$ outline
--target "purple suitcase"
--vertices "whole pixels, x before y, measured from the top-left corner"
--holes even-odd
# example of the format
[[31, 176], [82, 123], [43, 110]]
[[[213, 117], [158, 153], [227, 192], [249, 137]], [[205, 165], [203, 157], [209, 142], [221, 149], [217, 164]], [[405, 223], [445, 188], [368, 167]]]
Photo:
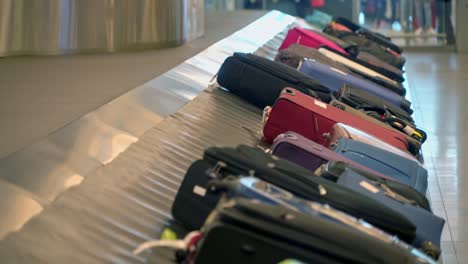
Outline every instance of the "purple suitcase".
[[385, 179], [394, 181], [394, 179], [375, 171], [338, 154], [331, 150], [294, 132], [286, 132], [276, 137], [271, 148], [271, 153], [276, 156], [293, 162], [313, 172], [315, 172], [321, 165], [330, 161], [341, 161], [352, 165]]

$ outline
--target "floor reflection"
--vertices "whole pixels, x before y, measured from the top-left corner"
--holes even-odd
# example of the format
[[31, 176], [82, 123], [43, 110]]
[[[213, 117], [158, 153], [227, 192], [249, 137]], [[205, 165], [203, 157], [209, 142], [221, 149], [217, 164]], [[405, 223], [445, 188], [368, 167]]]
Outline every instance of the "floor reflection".
[[428, 140], [424, 146], [425, 164], [430, 174], [429, 181], [429, 195], [432, 201], [434, 212], [445, 218], [447, 223], [442, 236], [443, 263], [467, 263], [468, 251], [468, 244], [464, 242], [468, 237], [468, 230], [464, 224], [468, 222], [468, 196], [465, 192], [468, 188], [468, 181], [464, 179], [468, 165], [465, 158], [468, 151], [468, 142], [465, 135], [468, 130], [467, 124], [468, 110], [465, 100], [467, 92], [464, 85], [468, 82], [468, 75], [465, 71], [468, 67], [468, 55], [457, 55], [449, 53], [407, 53], [407, 70], [417, 123], [428, 132]]

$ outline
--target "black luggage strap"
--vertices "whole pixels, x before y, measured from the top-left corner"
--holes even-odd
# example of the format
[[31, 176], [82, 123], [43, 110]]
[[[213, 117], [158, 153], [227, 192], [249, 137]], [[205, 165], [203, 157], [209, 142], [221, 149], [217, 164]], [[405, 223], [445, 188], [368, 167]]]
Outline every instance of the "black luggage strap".
[[388, 109], [374, 106], [370, 105], [362, 105], [356, 108], [356, 109], [360, 110], [367, 115], [387, 123], [394, 128], [405, 133], [407, 135], [417, 140], [422, 143], [426, 142], [427, 136], [426, 132], [422, 130], [408, 124], [408, 122], [394, 116]]
[[384, 120], [393, 127], [405, 133], [406, 134], [422, 143], [426, 142], [427, 137], [427, 133], [422, 130], [411, 126], [406, 122], [400, 119], [393, 116], [385, 118], [387, 119]]

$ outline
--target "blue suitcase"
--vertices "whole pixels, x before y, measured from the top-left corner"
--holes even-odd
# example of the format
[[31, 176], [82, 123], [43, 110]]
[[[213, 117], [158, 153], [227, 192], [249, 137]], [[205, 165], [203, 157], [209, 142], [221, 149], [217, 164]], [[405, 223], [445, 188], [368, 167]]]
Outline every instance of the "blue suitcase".
[[372, 82], [346, 73], [324, 64], [323, 64], [311, 59], [306, 59], [299, 67], [299, 71], [306, 74], [326, 87], [333, 92], [338, 92], [346, 84], [380, 97], [386, 100], [390, 103], [403, 109], [409, 109], [412, 104], [400, 95], [388, 89], [373, 83]]
[[441, 235], [445, 221], [445, 220], [420, 207], [416, 206], [393, 192], [383, 184], [372, 181], [352, 170], [347, 169], [339, 176], [337, 183], [348, 188], [366, 195], [372, 199], [380, 202], [399, 212], [408, 218], [416, 227], [416, 238], [413, 244], [435, 259], [437, 259], [440, 254], [440, 245]]
[[416, 162], [385, 150], [354, 140], [342, 138], [330, 147], [337, 153], [342, 155], [349, 159], [366, 166], [367, 167], [392, 178], [415, 189], [425, 195], [427, 188], [427, 182], [428, 174], [426, 169], [425, 169]]

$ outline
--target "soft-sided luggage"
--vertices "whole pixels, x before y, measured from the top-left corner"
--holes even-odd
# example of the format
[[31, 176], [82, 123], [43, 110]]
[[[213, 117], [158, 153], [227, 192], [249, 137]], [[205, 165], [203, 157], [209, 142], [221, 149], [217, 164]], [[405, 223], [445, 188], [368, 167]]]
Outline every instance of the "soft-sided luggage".
[[407, 159], [420, 163], [415, 157], [406, 151], [396, 148], [369, 134], [353, 127], [344, 124], [338, 123], [333, 125], [330, 133], [326, 135], [327, 141], [325, 145], [330, 148], [337, 144], [338, 140], [342, 138], [346, 138], [365, 143], [393, 153], [401, 156]]
[[341, 39], [345, 41], [357, 44], [359, 46], [359, 50], [362, 51], [367, 52], [373, 55], [387, 63], [401, 70], [405, 64], [406, 60], [402, 55], [397, 55], [388, 48], [383, 47], [376, 43], [369, 40], [368, 39], [353, 32], [340, 31], [332, 30], [326, 30], [325, 33], [332, 35]]
[[338, 53], [347, 59], [357, 63], [375, 71], [399, 83], [402, 83], [406, 80], [403, 76], [403, 71], [383, 61], [371, 54], [367, 52], [361, 51], [356, 55], [349, 55], [340, 53], [333, 49], [325, 46], [323, 46], [318, 49], [325, 49], [332, 52]]
[[339, 53], [328, 49], [323, 48], [319, 48], [318, 51], [325, 56], [330, 59], [344, 65], [349, 69], [365, 78], [386, 88], [400, 95], [404, 96], [406, 93], [406, 89], [402, 85], [402, 84], [398, 82], [393, 80], [386, 76], [377, 72], [372, 69], [362, 65], [352, 60], [347, 58]]
[[393, 180], [390, 181], [377, 175], [361, 169], [348, 163], [340, 161], [331, 161], [321, 166], [316, 172], [320, 176], [336, 182], [345, 170], [352, 170], [371, 181], [376, 182], [374, 183], [384, 184], [393, 194], [388, 193], [392, 196], [405, 202], [422, 208], [432, 213], [431, 209], [430, 204], [426, 196], [422, 194], [414, 189], [406, 185]]
[[321, 53], [316, 49], [300, 45], [294, 44], [289, 47], [278, 52], [274, 60], [290, 66], [296, 69], [300, 66], [304, 58], [308, 58], [313, 59], [323, 64], [325, 64], [344, 72], [348, 74], [353, 74], [353, 72], [347, 68], [342, 64], [334, 60], [329, 58]]
[[376, 226], [409, 242], [413, 241], [415, 234], [415, 227], [404, 218], [376, 202], [323, 178], [315, 176], [308, 170], [286, 160], [280, 159], [255, 148], [241, 145], [236, 148], [220, 148], [216, 147], [210, 148], [205, 151], [204, 159], [195, 162], [189, 168], [179, 189], [172, 207], [172, 213], [175, 219], [182, 223], [188, 230], [195, 230], [200, 228], [209, 213], [220, 199], [221, 194], [209, 191], [209, 182], [215, 179], [222, 179], [229, 176], [238, 177], [242, 175], [252, 175], [287, 190], [304, 199], [326, 204], [356, 217], [361, 218]]
[[279, 51], [274, 60], [290, 66], [296, 69], [299, 67], [304, 59], [312, 59], [319, 62], [319, 63], [327, 65], [347, 74], [353, 75], [360, 78], [364, 78], [372, 82], [388, 89], [400, 95], [404, 95], [406, 91], [401, 84], [381, 74], [358, 63], [344, 57], [338, 52], [323, 48], [315, 49], [300, 45], [294, 44], [289, 47], [289, 48]]
[[316, 32], [304, 29], [299, 27], [294, 28], [289, 30], [285, 39], [279, 49], [280, 50], [285, 49], [294, 44], [297, 44], [313, 48], [317, 48], [321, 46], [327, 46], [337, 51], [347, 54], [345, 50], [335, 43], [324, 36]]
[[330, 105], [335, 107], [366, 120], [370, 122], [388, 129], [398, 133], [404, 134], [408, 142], [409, 147], [408, 150], [411, 154], [417, 157], [422, 157], [420, 149], [421, 149], [421, 142], [418, 140], [409, 136], [405, 133], [391, 126], [386, 122], [381, 119], [376, 119], [375, 116], [376, 112], [368, 109], [356, 109], [342, 102], [337, 100], [336, 98], [332, 96], [332, 99], [329, 103]]
[[394, 128], [423, 143], [424, 143], [427, 138], [426, 134], [423, 130], [419, 129], [415, 126], [414, 121], [409, 113], [400, 108], [396, 107], [386, 100], [356, 88], [346, 85], [336, 94], [336, 99], [345, 103], [357, 109], [361, 109], [367, 112], [368, 115], [380, 121], [388, 124]]
[[352, 43], [358, 45], [360, 51], [368, 52], [369, 53], [399, 69], [402, 69], [406, 61], [406, 59], [402, 56], [388, 48], [384, 47], [379, 44], [364, 37], [354, 32], [342, 31], [334, 29], [333, 27], [329, 25], [324, 30], [324, 32], [335, 37], [339, 38], [344, 41]]
[[388, 180], [393, 180], [392, 178], [369, 168], [363, 165], [338, 154], [333, 151], [306, 138], [294, 132], [287, 132], [280, 135], [274, 140], [270, 150], [273, 155], [295, 163], [309, 170], [309, 171], [314, 172], [321, 167], [321, 165], [330, 161], [340, 161], [351, 164], [351, 165], [379, 176]]
[[367, 67], [371, 68], [380, 73], [398, 82], [402, 83], [406, 80], [403, 76], [403, 71], [393, 66], [373, 55], [368, 52], [360, 51], [358, 55], [354, 57], [348, 57], [361, 64]]
[[299, 70], [325, 86], [333, 92], [339, 92], [344, 85], [350, 85], [357, 89], [365, 91], [377, 97], [384, 99], [397, 107], [401, 107], [405, 109], [410, 108], [410, 102], [400, 95], [370, 81], [342, 72], [327, 65], [325, 65], [313, 60], [305, 60], [300, 67]]
[[[436, 263], [421, 252], [382, 233], [378, 238], [352, 228], [348, 225], [344, 225], [344, 219], [336, 215], [327, 215], [326, 212], [332, 212], [325, 207], [317, 207], [323, 211], [315, 210], [314, 214], [307, 214], [283, 207], [269, 204], [258, 200], [236, 199], [223, 200], [213, 212], [203, 228], [203, 238], [198, 242], [195, 259], [195, 263], [219, 263], [220, 259], [224, 263], [284, 263], [292, 259], [307, 263], [426, 263], [431, 264]], [[351, 222], [355, 227], [365, 228], [363, 224], [359, 226], [359, 222]]]
[[395, 154], [376, 147], [358, 141], [342, 138], [337, 141], [333, 148], [334, 151], [354, 161], [390, 177], [400, 182], [412, 187], [423, 194], [426, 194], [427, 186], [427, 179], [428, 175], [426, 170], [417, 163]]
[[427, 254], [435, 259], [437, 259], [441, 253], [440, 246], [441, 235], [445, 221], [445, 220], [431, 213], [424, 209], [407, 202], [399, 197], [394, 195], [384, 184], [374, 182], [366, 178], [351, 170], [345, 170], [338, 180], [338, 184], [342, 185], [366, 195], [370, 198], [387, 205], [402, 213], [415, 224], [417, 228], [416, 233], [416, 239], [413, 244]]
[[271, 143], [278, 135], [288, 131], [292, 131], [302, 135], [305, 137], [322, 145], [326, 143], [326, 139], [322, 135], [330, 132], [333, 125], [337, 123], [343, 123], [355, 127], [376, 137], [400, 149], [404, 150], [408, 150], [408, 142], [405, 136], [401, 133], [395, 132], [343, 111], [306, 95], [292, 88], [285, 88], [282, 93], [267, 116], [263, 130], [263, 135], [264, 139], [267, 143]]
[[406, 100], [404, 107], [397, 107], [391, 102], [381, 97], [374, 94], [352, 86], [353, 85], [345, 84], [336, 95], [336, 99], [345, 103], [355, 108], [362, 108], [369, 107], [378, 109], [388, 110], [391, 114], [408, 122], [414, 123], [411, 114], [413, 113], [410, 102]]
[[401, 54], [403, 51], [400, 47], [392, 42], [391, 43], [391, 39], [379, 33], [375, 32], [372, 31], [360, 26], [349, 20], [345, 18], [341, 17], [336, 17], [332, 20], [335, 22], [345, 26], [352, 31], [358, 33], [358, 34], [363, 36], [371, 41], [378, 43], [378, 44], [386, 47], [389, 48], [395, 52]]
[[323, 86], [306, 75], [281, 63], [272, 61], [262, 57], [251, 54], [239, 53], [234, 53], [234, 55], [227, 58], [220, 68], [217, 77], [218, 84], [240, 97], [261, 108], [274, 103], [283, 88], [289, 86], [294, 87], [302, 92], [325, 101], [330, 101], [329, 89]]

